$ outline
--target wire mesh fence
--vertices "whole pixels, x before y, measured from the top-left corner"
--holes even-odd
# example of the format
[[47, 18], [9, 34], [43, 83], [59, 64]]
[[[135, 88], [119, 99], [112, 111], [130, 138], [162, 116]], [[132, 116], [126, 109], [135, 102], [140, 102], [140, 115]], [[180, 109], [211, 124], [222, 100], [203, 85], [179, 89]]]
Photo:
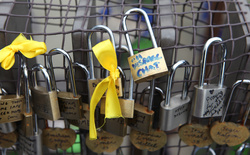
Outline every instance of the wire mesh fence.
[[[86, 65], [89, 69], [88, 54], [91, 50], [88, 47], [87, 41], [88, 33], [95, 32], [92, 41], [93, 45], [110, 37], [106, 33], [100, 30], [90, 30], [94, 25], [104, 25], [110, 28], [114, 34], [117, 51], [118, 64], [125, 71], [126, 77], [126, 96], [128, 95], [130, 71], [127, 60], [129, 54], [120, 47], [123, 45], [127, 45], [124, 37], [125, 33], [129, 34], [134, 52], [140, 52], [153, 47], [144, 18], [136, 13], [129, 15], [127, 21], [128, 31], [124, 31], [122, 27], [122, 20], [126, 11], [132, 8], [141, 8], [147, 12], [155, 37], [158, 46], [162, 48], [168, 67], [169, 68], [179, 60], [185, 59], [189, 62], [191, 69], [191, 78], [188, 92], [190, 97], [194, 91], [194, 85], [198, 83], [201, 56], [201, 52], [206, 41], [212, 37], [221, 37], [224, 43], [227, 47], [227, 54], [225, 76], [224, 84], [228, 87], [227, 91], [230, 91], [233, 83], [239, 79], [249, 79], [250, 75], [249, 64], [249, 12], [250, 6], [247, 1], [243, 0], [225, 1], [214, 0], [202, 1], [191, 0], [187, 1], [175, 0], [107, 0], [80, 0], [58, 1], [46, 0], [42, 1], [32, 0], [4, 0], [0, 2], [0, 27], [0, 47], [2, 48], [10, 44], [19, 33], [23, 33], [27, 37], [31, 37], [35, 40], [45, 42], [47, 46], [48, 51], [54, 48], [59, 48], [63, 49], [72, 56], [74, 62], [78, 62]], [[227, 115], [227, 119], [237, 122], [241, 121], [246, 106], [249, 102], [249, 88], [242, 85], [236, 93], [231, 103], [230, 109]], [[160, 150], [153, 153], [164, 154], [193, 154], [196, 147], [191, 147], [182, 142], [178, 135], [178, 129], [166, 133], [168, 138], [167, 144]], [[220, 61], [221, 54], [220, 49], [216, 44], [208, 50], [205, 81], [209, 83], [217, 83], [219, 76]], [[71, 148], [66, 151], [57, 150], [54, 152], [51, 150], [46, 150], [52, 154], [95, 154], [85, 146], [85, 140], [88, 131], [76, 129], [78, 140]], [[55, 55], [53, 60], [56, 77], [56, 83], [58, 88], [63, 91], [67, 90], [67, 80], [66, 76], [67, 64], [62, 56]], [[10, 93], [15, 93], [15, 84], [18, 76], [17, 71], [17, 63], [10, 71], [5, 71], [1, 69], [0, 86], [5, 88]], [[83, 71], [76, 70], [75, 74], [78, 93], [83, 96], [83, 102], [88, 103], [87, 77]], [[124, 142], [120, 148], [112, 154], [128, 154], [145, 153], [146, 151], [137, 150], [129, 141], [129, 133], [124, 138]], [[173, 83], [172, 94], [180, 93], [183, 80], [183, 72], [181, 68], [176, 74]], [[223, 145], [212, 144], [211, 146], [217, 154], [222, 154], [235, 152], [238, 147], [230, 147]], [[30, 72], [33, 63], [40, 63], [47, 67], [47, 54], [43, 54], [34, 59], [28, 60], [28, 68]], [[135, 102], [140, 103], [139, 99], [143, 89], [151, 83], [145, 82], [134, 86], [134, 93]], [[167, 86], [167, 76], [156, 79], [156, 86], [165, 91]], [[95, 73], [97, 77], [103, 77], [103, 69], [94, 58]], [[206, 124], [211, 120], [194, 118], [193, 120], [202, 124]], [[17, 145], [7, 150], [7, 154], [17, 154], [16, 149]], [[39, 83], [44, 83], [44, 79], [38, 78]], [[144, 105], [147, 105], [147, 99], [145, 98]], [[160, 105], [154, 105], [156, 110]], [[207, 154], [210, 149], [204, 149]], [[212, 121], [219, 119], [214, 117]], [[155, 98], [160, 97], [155, 94]]]

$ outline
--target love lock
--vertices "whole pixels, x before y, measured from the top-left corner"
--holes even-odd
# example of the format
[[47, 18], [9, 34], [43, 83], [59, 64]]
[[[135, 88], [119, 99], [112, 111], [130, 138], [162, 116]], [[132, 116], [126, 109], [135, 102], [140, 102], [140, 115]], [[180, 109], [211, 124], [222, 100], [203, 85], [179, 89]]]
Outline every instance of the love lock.
[[[202, 56], [200, 64], [200, 73], [199, 84], [194, 86], [193, 104], [194, 104], [193, 116], [201, 118], [205, 118], [212, 117], [221, 116], [223, 111], [226, 91], [226, 86], [223, 85], [224, 79], [225, 66], [226, 62], [225, 63], [227, 51], [225, 45], [221, 43], [223, 41], [221, 40], [223, 39], [216, 37], [212, 38], [210, 38], [205, 44], [203, 49]], [[221, 65], [219, 80], [218, 84], [206, 84], [204, 83], [205, 71], [207, 52], [210, 45], [215, 42], [220, 43], [222, 51], [223, 50], [224, 51], [222, 57], [221, 56], [221, 61], [223, 61]]]
[[126, 20], [129, 14], [133, 12], [137, 12], [143, 15], [144, 19], [145, 19], [152, 42], [154, 48], [149, 50], [144, 51], [134, 55], [134, 52], [132, 52], [132, 56], [128, 57], [128, 61], [130, 68], [131, 72], [133, 76], [135, 83], [139, 83], [152, 80], [165, 75], [165, 73], [166, 75], [168, 70], [163, 53], [161, 48], [157, 46], [157, 45], [149, 19], [147, 13], [143, 10], [139, 8], [135, 8], [128, 10], [125, 14], [122, 22], [123, 26], [123, 30], [126, 31], [125, 36], [128, 47], [130, 51], [133, 51], [131, 42], [129, 36], [126, 24]]
[[185, 67], [184, 81], [182, 89], [182, 95], [181, 93], [176, 95], [172, 97], [171, 96], [172, 83], [173, 77], [177, 68], [183, 65], [189, 65], [189, 63], [188, 62], [184, 60], [180, 60], [172, 66], [171, 70], [168, 77], [168, 83], [166, 91], [166, 100], [161, 103], [160, 116], [160, 129], [165, 131], [169, 131], [174, 129], [178, 127], [183, 124], [187, 123], [188, 116], [188, 112], [190, 109], [190, 100], [191, 100], [189, 96], [187, 96], [188, 90], [188, 82], [190, 75], [190, 67]]
[[210, 130], [210, 133], [212, 138], [217, 144], [222, 145], [226, 144], [229, 146], [233, 146], [238, 145], [242, 143], [248, 139], [250, 134], [248, 129], [245, 125], [249, 112], [250, 108], [250, 104], [247, 106], [243, 122], [242, 124], [238, 124], [231, 122], [224, 122], [234, 91], [238, 85], [239, 86], [241, 84], [250, 84], [250, 80], [238, 80], [233, 84], [231, 93], [228, 101], [227, 106], [221, 118], [220, 122], [218, 121], [214, 122]]
[[50, 71], [53, 83], [53, 87], [56, 88], [55, 76], [53, 66], [52, 59], [52, 55], [57, 54], [62, 54], [66, 59], [68, 63], [68, 68], [70, 77], [72, 92], [63, 92], [59, 91], [57, 95], [61, 114], [61, 116], [65, 118], [66, 119], [80, 119], [82, 116], [82, 100], [81, 96], [77, 94], [77, 92], [75, 82], [75, 77], [73, 71], [72, 59], [71, 58], [69, 54], [63, 50], [58, 48], [56, 48], [49, 51], [48, 59], [49, 65], [48, 70]]
[[[32, 67], [32, 75], [33, 87], [31, 87], [31, 91], [33, 104], [33, 108], [34, 112], [38, 114], [41, 118], [52, 120], [58, 120], [60, 117], [60, 112], [58, 103], [57, 92], [56, 90], [52, 90], [52, 87], [51, 80], [46, 68], [40, 64], [37, 64]], [[46, 84], [46, 88], [41, 86], [38, 86], [37, 84], [36, 75], [36, 71], [39, 70], [42, 72], [42, 73], [45, 79]]]

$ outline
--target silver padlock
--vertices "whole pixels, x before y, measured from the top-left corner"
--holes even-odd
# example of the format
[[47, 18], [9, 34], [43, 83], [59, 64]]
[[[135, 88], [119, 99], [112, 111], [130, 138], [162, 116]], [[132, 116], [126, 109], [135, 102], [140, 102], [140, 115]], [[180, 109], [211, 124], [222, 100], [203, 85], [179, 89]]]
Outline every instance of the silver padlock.
[[185, 65], [189, 65], [189, 63], [185, 60], [180, 60], [172, 66], [171, 70], [168, 77], [168, 83], [166, 91], [166, 100], [161, 103], [160, 116], [160, 129], [164, 131], [169, 131], [174, 129], [178, 127], [183, 124], [187, 123], [187, 120], [190, 108], [190, 97], [187, 95], [188, 91], [188, 82], [190, 75], [190, 67], [185, 67], [184, 77], [184, 81], [182, 89], [182, 93], [175, 95], [171, 97], [172, 82], [176, 69], [181, 66]]
[[[222, 116], [224, 105], [226, 90], [226, 86], [223, 85], [224, 80], [224, 76], [226, 61], [225, 63], [227, 53], [226, 46], [222, 43], [222, 39], [218, 37], [213, 37], [208, 40], [205, 44], [203, 49], [202, 56], [200, 64], [200, 71], [199, 84], [194, 86], [193, 103], [193, 116], [200, 118], [206, 118], [211, 117]], [[222, 60], [220, 71], [219, 80], [218, 84], [206, 84], [204, 83], [205, 71], [207, 52], [210, 45], [215, 42], [216, 43], [220, 43], [223, 55], [222, 53], [221, 62]]]
[[[52, 87], [51, 80], [46, 68], [40, 64], [37, 64], [32, 67], [32, 75], [33, 87], [31, 87], [31, 91], [33, 104], [33, 109], [36, 114], [38, 114], [38, 116], [45, 119], [54, 120], [54, 121], [59, 119], [60, 117], [60, 113], [57, 95], [57, 91], [56, 90], [52, 90]], [[36, 75], [36, 71], [39, 70], [42, 72], [42, 73], [45, 79], [46, 85], [46, 87], [38, 86], [37, 84]]]
[[[1, 123], [0, 126], [0, 132], [3, 133], [10, 133], [16, 130], [16, 123], [12, 122], [7, 122], [9, 123]], [[7, 91], [3, 88], [0, 88], [0, 95], [7, 95]]]
[[[99, 82], [100, 82], [104, 79], [96, 79], [95, 76], [94, 71], [93, 52], [91, 52], [92, 48], [92, 46], [91, 39], [94, 32], [90, 32], [89, 34], [88, 32], [88, 39], [87, 37], [88, 44], [88, 48], [90, 51], [89, 53], [88, 51], [89, 58], [89, 62], [90, 68], [89, 73], [90, 71], [90, 79], [88, 80], [89, 94], [90, 101], [95, 88]], [[110, 38], [112, 44], [115, 49], [115, 41], [114, 36], [111, 30], [107, 26], [101, 25], [96, 25], [98, 26], [94, 26], [91, 30], [104, 30], [102, 31], [107, 32]], [[122, 95], [122, 88], [121, 79], [120, 77], [116, 80], [115, 84], [116, 90], [118, 97], [121, 97]], [[109, 72], [107, 70], [106, 73], [106, 77], [107, 77]], [[116, 52], [116, 49], [115, 50]]]
[[61, 114], [61, 116], [65, 118], [66, 119], [80, 119], [82, 116], [82, 100], [81, 95], [78, 95], [77, 92], [75, 82], [75, 78], [73, 70], [72, 60], [70, 56], [67, 52], [63, 50], [58, 48], [55, 48], [49, 51], [48, 60], [48, 71], [50, 71], [50, 73], [52, 81], [52, 86], [53, 88], [57, 88], [56, 86], [55, 77], [52, 60], [52, 55], [58, 54], [62, 54], [67, 61], [68, 65], [69, 76], [71, 83], [72, 92], [65, 92], [59, 91], [57, 95]]
[[30, 137], [27, 137], [21, 133], [19, 133], [19, 145], [20, 149], [19, 153], [23, 155], [43, 155], [42, 131], [38, 126], [38, 121], [37, 114], [34, 114], [35, 122], [34, 131], [34, 135]]

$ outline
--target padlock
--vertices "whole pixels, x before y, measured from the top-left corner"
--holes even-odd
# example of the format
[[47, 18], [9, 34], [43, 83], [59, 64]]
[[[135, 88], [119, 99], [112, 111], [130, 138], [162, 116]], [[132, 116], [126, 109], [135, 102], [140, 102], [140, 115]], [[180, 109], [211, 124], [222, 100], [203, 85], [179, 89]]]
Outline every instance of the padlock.
[[[32, 75], [33, 87], [31, 87], [31, 91], [33, 104], [33, 109], [36, 114], [38, 114], [38, 116], [45, 119], [54, 120], [58, 120], [60, 117], [60, 113], [57, 95], [57, 91], [56, 90], [52, 90], [51, 80], [46, 68], [40, 64], [37, 64], [32, 67]], [[42, 73], [45, 79], [46, 84], [46, 88], [41, 86], [39, 86], [37, 85], [36, 76], [36, 71], [39, 70], [42, 72]]]
[[[139, 8], [135, 8], [128, 10], [125, 14], [122, 22], [123, 26], [123, 30], [126, 32], [125, 35], [126, 40], [129, 50], [132, 51], [132, 55], [128, 59], [129, 66], [134, 79], [135, 83], [139, 83], [152, 80], [158, 78], [167, 74], [168, 69], [165, 60], [161, 47], [158, 47], [154, 36], [153, 32], [147, 13], [143, 10]], [[152, 42], [154, 48], [149, 50], [144, 51], [134, 55], [131, 42], [129, 36], [126, 24], [126, 20], [129, 14], [133, 13], [131, 12], [137, 12], [143, 15], [144, 18], [151, 38]]]
[[[126, 136], [127, 132], [127, 121], [126, 117], [129, 115], [122, 115], [126, 113], [126, 111], [131, 110], [133, 111], [133, 107], [132, 109], [131, 104], [128, 103], [128, 108], [126, 108], [126, 105], [123, 105], [120, 103], [121, 105], [122, 116], [126, 118], [111, 118], [105, 119], [105, 103], [106, 99], [104, 96], [101, 100], [101, 112], [99, 120], [100, 120], [100, 124], [104, 124], [102, 127], [103, 130], [112, 134], [115, 135], [123, 137]], [[126, 76], [124, 72], [121, 67], [118, 66], [118, 68], [123, 78], [122, 85], [123, 83], [122, 87], [125, 88]], [[123, 99], [125, 95], [123, 92]], [[105, 120], [105, 125], [104, 122], [104, 118]], [[120, 101], [120, 99], [118, 100]], [[124, 102], [122, 103], [124, 104]]]
[[51, 149], [55, 150], [60, 149], [65, 150], [71, 147], [75, 142], [76, 138], [76, 134], [74, 130], [70, 128], [69, 127], [69, 123], [64, 118], [64, 122], [65, 128], [55, 128], [54, 125], [54, 120], [53, 122], [53, 126], [51, 129], [46, 121], [46, 127], [47, 128], [43, 129], [43, 145], [44, 145]]
[[[133, 90], [134, 86], [132, 74], [130, 78], [129, 91], [129, 97], [130, 98], [126, 99], [125, 94], [125, 90], [126, 76], [121, 67], [119, 65], [118, 68], [121, 74], [122, 78], [123, 96], [122, 98], [119, 98], [119, 101], [121, 109], [122, 114], [124, 118], [133, 118], [134, 114], [134, 105], [133, 94]], [[105, 98], [102, 98], [101, 101], [101, 114], [105, 114]], [[129, 52], [127, 46], [123, 45], [121, 45], [121, 49], [126, 50], [124, 51]], [[122, 122], [121, 118], [120, 121], [121, 122]], [[118, 48], [118, 46], [115, 47]]]
[[182, 93], [176, 95], [172, 97], [171, 96], [172, 82], [176, 69], [181, 66], [185, 65], [189, 65], [189, 63], [185, 60], [180, 60], [172, 66], [171, 70], [168, 77], [168, 82], [166, 90], [166, 95], [165, 101], [161, 102], [160, 117], [160, 129], [165, 131], [169, 131], [174, 129], [182, 125], [187, 123], [188, 114], [190, 106], [190, 98], [187, 94], [188, 92], [188, 82], [190, 75], [190, 67], [185, 67], [184, 77], [184, 81], [182, 89]]
[[[10, 123], [1, 123], [0, 126], [0, 133], [10, 133], [16, 130], [16, 123], [12, 122], [8, 122]], [[3, 88], [0, 88], [0, 95], [7, 95], [7, 91]]]
[[[89, 56], [90, 74], [90, 79], [88, 80], [89, 92], [89, 99], [91, 99], [93, 93], [95, 88], [99, 82], [100, 82], [104, 79], [97, 79], [95, 78], [94, 69], [93, 54], [92, 52], [88, 52]], [[94, 26], [91, 30], [103, 30], [109, 34], [109, 36], [114, 48], [115, 48], [115, 42], [113, 34], [111, 30], [107, 27], [103, 25], [96, 25], [98, 26]], [[119, 76], [115, 82], [116, 92], [117, 90], [117, 94], [120, 98], [123, 94], [122, 93], [122, 88], [121, 79]], [[89, 32], [88, 35], [88, 40], [87, 38], [88, 44], [88, 49], [91, 50], [92, 50], [92, 46], [91, 42], [92, 34], [95, 32]], [[106, 72], [106, 77], [108, 76], [108, 72]]]
[[[200, 118], [205, 118], [212, 117], [221, 116], [223, 111], [226, 91], [226, 86], [223, 85], [224, 79], [225, 66], [226, 62], [225, 63], [227, 53], [226, 46], [222, 43], [222, 39], [218, 37], [213, 37], [208, 40], [205, 44], [203, 49], [202, 56], [200, 64], [200, 71], [199, 84], [194, 86], [193, 102], [194, 106], [193, 112], [193, 116]], [[218, 84], [206, 84], [204, 83], [205, 71], [207, 52], [210, 45], [215, 42], [220, 43], [222, 51], [224, 51], [221, 58], [222, 63], [221, 66]]]
[[50, 50], [48, 56], [48, 72], [49, 70], [51, 74], [52, 84], [53, 82], [53, 87], [56, 88], [55, 76], [53, 66], [52, 59], [52, 55], [57, 54], [62, 54], [66, 59], [68, 63], [68, 68], [70, 77], [72, 92], [63, 92], [59, 91], [57, 95], [58, 96], [58, 100], [61, 113], [62, 114], [60, 115], [66, 119], [80, 119], [82, 116], [82, 100], [81, 96], [77, 94], [77, 92], [75, 82], [75, 78], [73, 70], [72, 60], [69, 54], [63, 50], [58, 48], [53, 48], [55, 49]]
[[[19, 121], [23, 119], [23, 105], [25, 104], [25, 100], [23, 95], [21, 95], [20, 85], [21, 83], [21, 77], [19, 76], [17, 79], [17, 84], [16, 95], [0, 95], [0, 117], [0, 124], [4, 123], [8, 123], [15, 122]], [[18, 71], [19, 75], [23, 74], [22, 73], [21, 61], [22, 59], [21, 55], [19, 55], [19, 60]]]
[[[74, 125], [80, 128], [80, 129], [89, 130], [89, 105], [88, 103], [82, 103], [82, 114], [83, 112], [82, 118], [75, 120], [68, 120], [69, 123]], [[74, 63], [73, 64], [74, 67], [79, 67], [84, 71], [87, 76], [87, 80], [88, 79], [90, 78], [90, 74], [86, 66], [82, 64], [76, 62]], [[71, 85], [69, 80], [68, 88], [67, 89], [71, 90]]]
[[34, 114], [34, 125], [33, 130], [32, 132], [34, 133], [33, 136], [29, 137], [26, 136], [21, 133], [19, 133], [19, 140], [20, 154], [38, 155], [43, 155], [42, 131], [38, 126], [38, 121], [37, 114]]
[[226, 144], [229, 146], [233, 146], [238, 145], [242, 143], [248, 139], [250, 134], [248, 128], [245, 126], [250, 109], [250, 103], [248, 103], [243, 119], [242, 123], [225, 122], [225, 118], [234, 92], [238, 85], [239, 86], [241, 84], [246, 84], [250, 85], [250, 80], [245, 80], [239, 80], [234, 83], [232, 87], [232, 89], [227, 105], [223, 114], [220, 121], [217, 121], [213, 123], [211, 128], [210, 130], [210, 134], [212, 138], [217, 144], [222, 145]]
[[25, 109], [23, 114], [24, 116], [23, 120], [21, 122], [21, 130], [26, 137], [30, 137], [33, 136], [33, 114], [30, 102], [29, 86], [28, 71], [25, 60], [24, 62], [23, 60], [22, 69], [23, 67], [24, 90], [25, 98]]
[[[152, 104], [148, 103], [148, 107], [143, 106], [142, 103], [144, 96], [146, 92], [146, 91], [150, 90], [151, 92], [151, 86], [147, 86], [142, 92], [140, 100], [140, 104], [136, 103], [135, 102], [134, 109], [134, 118], [128, 119], [128, 125], [132, 128], [139, 131], [146, 133], [150, 133], [151, 129], [152, 131], [152, 127], [154, 116], [154, 112], [152, 109], [152, 105], [153, 101], [150, 103]], [[164, 95], [162, 90], [160, 88], [156, 87], [155, 88], [154, 90], [161, 95], [162, 95], [162, 99], [164, 99]], [[148, 101], [150, 102], [150, 100]]]

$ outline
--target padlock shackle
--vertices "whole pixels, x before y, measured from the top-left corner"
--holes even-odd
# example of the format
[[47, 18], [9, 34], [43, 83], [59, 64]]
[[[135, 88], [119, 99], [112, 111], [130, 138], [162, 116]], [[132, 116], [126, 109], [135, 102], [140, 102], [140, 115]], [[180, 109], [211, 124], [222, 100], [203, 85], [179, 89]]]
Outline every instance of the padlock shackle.
[[250, 148], [250, 144], [246, 142], [242, 144], [237, 150], [235, 155], [241, 155], [245, 148]]
[[88, 79], [90, 78], [90, 74], [86, 66], [77, 62], [72, 63], [73, 65], [73, 67], [79, 67], [84, 71], [87, 76], [87, 80]]
[[52, 86], [56, 89], [55, 75], [54, 72], [52, 60], [52, 55], [58, 54], [62, 54], [66, 59], [68, 63], [69, 68], [70, 78], [72, 90], [73, 96], [75, 97], [77, 96], [77, 92], [75, 82], [75, 77], [73, 71], [72, 59], [71, 58], [69, 54], [65, 51], [59, 48], [55, 48], [51, 50], [50, 50], [48, 54], [48, 69], [50, 70], [51, 74], [52, 84], [53, 82]]
[[36, 113], [34, 115], [35, 128], [34, 129], [34, 134], [37, 135], [39, 134], [38, 119], [38, 117]]
[[[229, 108], [230, 103], [234, 92], [237, 87], [242, 84], [248, 84], [248, 85], [250, 84], [250, 80], [249, 80], [243, 79], [245, 80], [237, 80], [232, 86], [232, 88], [230, 96], [228, 100], [227, 105], [221, 118], [220, 122], [224, 122], [225, 120], [226, 115]], [[250, 108], [250, 104], [248, 104], [245, 114], [245, 117], [243, 123], [245, 125], [249, 112]]]
[[223, 87], [224, 79], [225, 67], [226, 61], [225, 63], [227, 52], [226, 46], [222, 43], [220, 42], [222, 42], [222, 39], [218, 37], [212, 37], [214, 38], [210, 38], [205, 44], [203, 49], [202, 54], [200, 65], [200, 70], [199, 85], [197, 86], [202, 87], [204, 86], [205, 70], [207, 55], [208, 50], [209, 46], [213, 43], [221, 43], [221, 50], [223, 53], [224, 50], [224, 53], [222, 55], [221, 60], [222, 62], [220, 70], [219, 80], [218, 84], [219, 88], [221, 88]]
[[[144, 101], [144, 97], [147, 91], [151, 90], [149, 85], [148, 87], [144, 88], [141, 94], [140, 99], [140, 104], [142, 105]], [[162, 89], [158, 87], [155, 87], [154, 91], [158, 92], [160, 94], [162, 98], [163, 101], [165, 98], [164, 93]], [[151, 105], [150, 109], [152, 109], [152, 106], [154, 105]]]
[[28, 73], [28, 71], [27, 66], [25, 61], [23, 61], [22, 66], [24, 78], [25, 92], [25, 99], [26, 109], [26, 113], [30, 114], [29, 113], [31, 112], [30, 108], [30, 104], [29, 89], [29, 81], [28, 76], [29, 78]]
[[0, 88], [0, 95], [7, 95], [8, 94], [6, 90], [4, 88]]
[[[39, 64], [35, 64], [34, 66], [33, 64], [32, 71], [32, 80], [36, 79], [34, 78], [36, 73], [34, 72], [38, 71], [41, 71], [45, 79], [47, 91], [52, 91], [52, 89], [51, 80], [47, 70], [43, 65]], [[33, 80], [33, 84], [34, 86], [34, 82]]]
[[[97, 25], [95, 26], [90, 30], [104, 30], [102, 31], [107, 32], [110, 38], [111, 42], [112, 43], [114, 48], [115, 48], [115, 41], [113, 33], [110, 28], [106, 27], [108, 26], [101, 25]], [[93, 52], [89, 52], [88, 51], [89, 57], [90, 72], [89, 70], [90, 74], [90, 79], [95, 79], [94, 70], [93, 54]], [[92, 34], [95, 32], [89, 32], [87, 36], [88, 48], [91, 51], [92, 49], [92, 42], [91, 44]], [[107, 77], [108, 76], [107, 74], [109, 73], [106, 73]], [[116, 49], [115, 50], [116, 52]]]
[[[132, 74], [130, 74], [129, 89], [129, 95], [128, 99], [133, 100], [133, 94], [134, 86], [134, 82]], [[120, 48], [121, 49], [129, 53], [130, 53], [128, 47], [124, 45], [121, 45]], [[126, 90], [125, 91], [126, 84], [125, 86], [126, 82], [126, 81], [124, 83], [124, 94]], [[117, 45], [116, 48], [117, 50], [119, 47], [119, 45]], [[126, 80], [126, 77], [127, 76], [125, 76], [125, 81]], [[125, 74], [124, 72], [124, 76]]]
[[155, 37], [150, 23], [147, 13], [142, 9], [138, 8], [134, 8], [129, 10], [124, 14], [124, 16], [122, 21], [123, 29], [125, 32], [125, 36], [129, 51], [130, 51], [130, 56], [133, 56], [134, 55], [134, 51], [133, 50], [131, 41], [129, 35], [127, 31], [128, 31], [126, 23], [126, 20], [129, 14], [133, 12], [137, 12], [143, 15], [149, 32], [154, 49], [158, 47], [156, 42]]
[[196, 147], [193, 154], [194, 155], [201, 149], [208, 149], [208, 150], [212, 155], [216, 155], [215, 151], [210, 147], [212, 146], [207, 146], [203, 147]]
[[126, 80], [126, 75], [122, 68], [119, 66], [117, 66], [118, 71], [119, 69], [120, 75], [123, 77], [121, 78], [122, 82], [123, 94], [123, 98], [125, 98], [126, 88], [125, 90]]
[[181, 99], [184, 100], [186, 99], [188, 92], [188, 83], [190, 76], [190, 67], [188, 67], [189, 63], [185, 60], [181, 60], [179, 61], [172, 66], [170, 71], [169, 72], [167, 87], [165, 97], [166, 95], [166, 98], [164, 104], [165, 107], [170, 106], [170, 100], [171, 96], [172, 84], [173, 78], [175, 74], [175, 71], [181, 66], [185, 65], [185, 69], [183, 82], [182, 91]]

